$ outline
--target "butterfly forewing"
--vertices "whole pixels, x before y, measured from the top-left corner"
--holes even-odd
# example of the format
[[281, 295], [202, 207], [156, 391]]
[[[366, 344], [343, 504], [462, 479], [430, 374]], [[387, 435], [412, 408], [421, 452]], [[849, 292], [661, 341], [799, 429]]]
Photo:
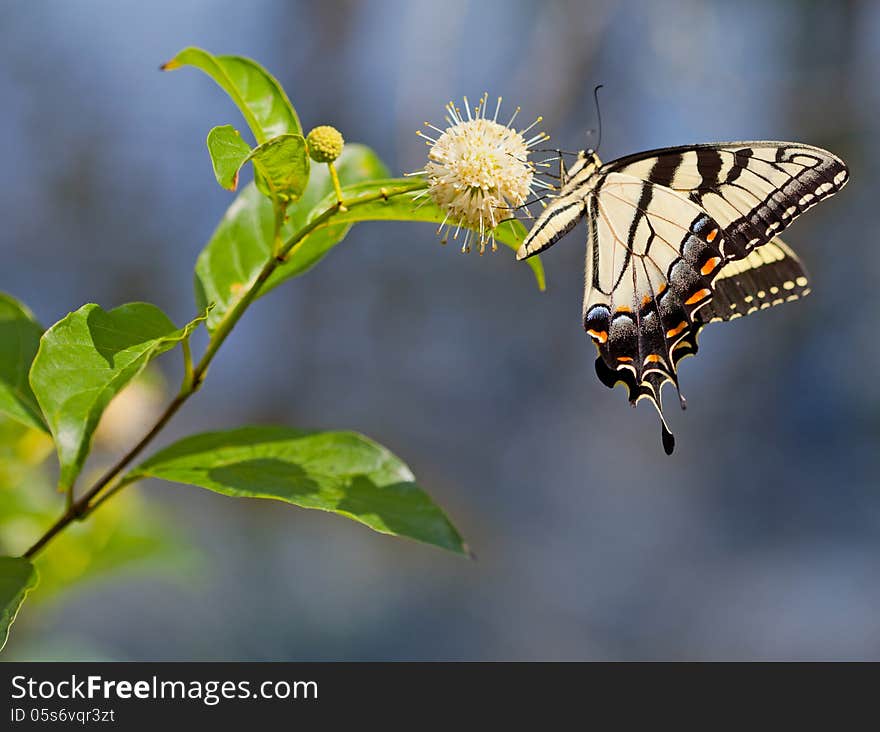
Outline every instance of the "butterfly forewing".
[[727, 244], [724, 254], [731, 259], [741, 258], [754, 248], [768, 242], [798, 216], [821, 200], [836, 193], [848, 180], [848, 171], [842, 160], [821, 148], [789, 142], [734, 142], [657, 150], [626, 157], [610, 163], [603, 168], [636, 176], [683, 193], [701, 206], [725, 228]]
[[598, 164], [598, 159], [582, 152], [569, 170], [562, 167], [562, 187], [559, 194], [547, 208], [537, 218], [528, 235], [516, 254], [518, 260], [528, 258], [550, 247], [576, 225], [584, 215], [586, 210], [586, 187]]

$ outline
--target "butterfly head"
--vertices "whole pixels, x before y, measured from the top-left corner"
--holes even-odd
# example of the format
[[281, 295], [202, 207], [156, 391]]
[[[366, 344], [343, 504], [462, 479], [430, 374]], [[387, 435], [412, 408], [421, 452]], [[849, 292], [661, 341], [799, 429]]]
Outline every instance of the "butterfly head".
[[579, 187], [589, 179], [601, 166], [601, 162], [594, 150], [589, 149], [579, 151], [574, 162], [568, 168], [563, 170], [563, 185], [562, 196], [574, 189]]

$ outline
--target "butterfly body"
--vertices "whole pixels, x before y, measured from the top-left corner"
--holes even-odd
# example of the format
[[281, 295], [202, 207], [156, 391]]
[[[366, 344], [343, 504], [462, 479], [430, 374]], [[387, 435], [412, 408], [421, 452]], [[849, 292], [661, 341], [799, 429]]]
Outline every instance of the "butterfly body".
[[588, 222], [583, 324], [598, 350], [596, 373], [606, 386], [624, 383], [633, 404], [648, 398], [660, 414], [665, 452], [671, 453], [675, 442], [662, 413], [661, 387], [671, 381], [678, 390], [677, 365], [683, 357], [697, 353], [697, 335], [707, 322], [728, 320], [808, 294], [806, 274], [796, 255], [777, 236], [795, 217], [845, 185], [849, 174], [843, 161], [827, 151], [807, 145], [781, 142], [733, 142], [664, 149], [628, 156], [603, 165], [592, 151], [582, 151], [568, 171], [562, 166], [560, 191], [537, 219], [516, 255], [521, 260], [549, 248], [583, 218]]

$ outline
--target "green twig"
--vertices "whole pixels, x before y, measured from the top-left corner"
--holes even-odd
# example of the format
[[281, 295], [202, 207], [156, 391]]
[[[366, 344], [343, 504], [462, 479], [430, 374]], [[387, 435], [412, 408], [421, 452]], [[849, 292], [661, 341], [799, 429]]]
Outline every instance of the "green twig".
[[344, 210], [343, 198], [340, 184], [337, 172], [333, 162], [328, 162], [328, 167], [332, 183], [336, 194], [338, 207]]
[[194, 371], [189, 336], [187, 335], [182, 341], [182, 346], [184, 365], [184, 378], [181, 388], [182, 392], [191, 386], [193, 382], [193, 375]]

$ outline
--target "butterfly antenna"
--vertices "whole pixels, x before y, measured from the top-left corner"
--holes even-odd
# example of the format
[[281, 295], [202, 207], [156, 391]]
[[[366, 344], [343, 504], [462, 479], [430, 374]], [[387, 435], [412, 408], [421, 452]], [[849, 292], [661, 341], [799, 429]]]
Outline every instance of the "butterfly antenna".
[[593, 95], [597, 118], [598, 130], [598, 140], [594, 152], [598, 151], [601, 145], [602, 137], [602, 123], [600, 107], [598, 95], [599, 90], [605, 85], [599, 84], [594, 89]]

